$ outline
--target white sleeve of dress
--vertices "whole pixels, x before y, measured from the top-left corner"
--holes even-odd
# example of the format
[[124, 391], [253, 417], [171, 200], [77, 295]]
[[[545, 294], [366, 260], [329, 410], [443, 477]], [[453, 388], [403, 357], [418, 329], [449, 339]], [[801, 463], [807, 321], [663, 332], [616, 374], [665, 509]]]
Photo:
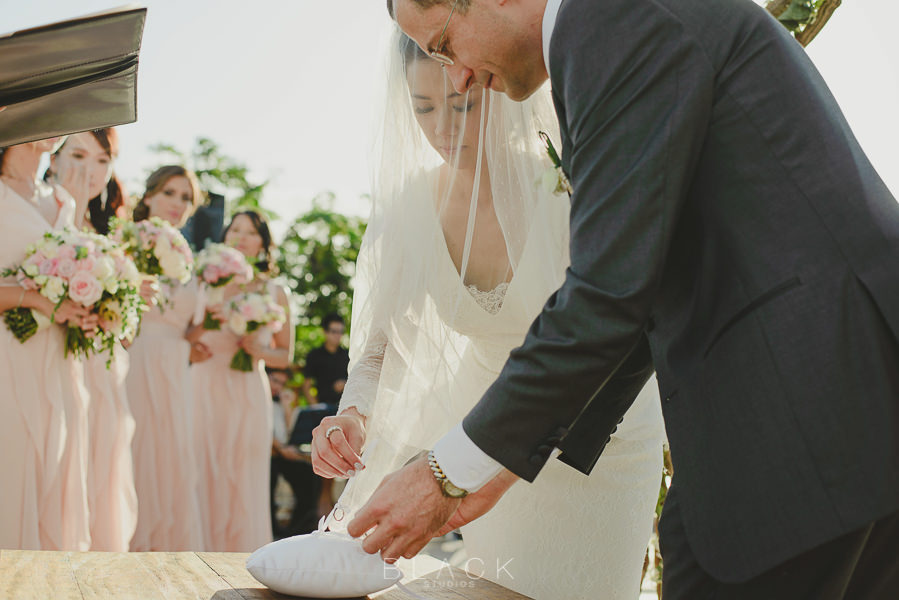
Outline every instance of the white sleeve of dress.
[[338, 414], [351, 407], [355, 407], [358, 412], [364, 416], [369, 416], [372, 411], [377, 394], [380, 375], [387, 346], [387, 338], [382, 332], [378, 332], [368, 341], [362, 354], [352, 367], [349, 373], [339, 405]]

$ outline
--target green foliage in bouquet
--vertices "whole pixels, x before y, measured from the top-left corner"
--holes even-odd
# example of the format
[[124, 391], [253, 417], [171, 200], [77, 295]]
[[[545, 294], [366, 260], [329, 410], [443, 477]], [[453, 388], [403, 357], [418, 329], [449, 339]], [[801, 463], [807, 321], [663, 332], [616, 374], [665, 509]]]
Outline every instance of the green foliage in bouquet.
[[[253, 369], [253, 360], [251, 355], [242, 348], [240, 348], [231, 359], [230, 366], [231, 369], [244, 372], [251, 372]], [[259, 325], [255, 323], [249, 323], [247, 327], [247, 333], [252, 333], [258, 329]]]
[[7, 310], [3, 314], [4, 321], [7, 327], [20, 343], [23, 343], [32, 337], [38, 330], [38, 324], [32, 313], [31, 309], [20, 307]]

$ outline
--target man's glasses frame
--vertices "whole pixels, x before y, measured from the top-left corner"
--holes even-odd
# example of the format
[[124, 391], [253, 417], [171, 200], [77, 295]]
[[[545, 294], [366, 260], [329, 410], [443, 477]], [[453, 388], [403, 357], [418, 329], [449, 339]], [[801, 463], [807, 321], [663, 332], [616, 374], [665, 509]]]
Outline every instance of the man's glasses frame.
[[454, 65], [454, 61], [445, 51], [442, 44], [447, 29], [451, 19], [458, 4], [459, 0], [455, 0], [443, 29], [437, 42], [436, 49], [428, 52], [428, 55], [445, 67]]

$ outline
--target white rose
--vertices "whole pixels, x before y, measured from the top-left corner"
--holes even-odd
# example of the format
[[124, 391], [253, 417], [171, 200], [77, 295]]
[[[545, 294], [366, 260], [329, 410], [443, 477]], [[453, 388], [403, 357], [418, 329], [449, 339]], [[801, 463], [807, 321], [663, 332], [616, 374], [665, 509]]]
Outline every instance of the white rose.
[[48, 277], [46, 282], [40, 291], [41, 294], [55, 304], [58, 303], [65, 293], [65, 283], [63, 279], [58, 277]]
[[235, 334], [243, 336], [246, 332], [247, 326], [247, 321], [240, 315], [235, 313], [231, 315], [228, 319], [228, 325]]
[[39, 268], [34, 264], [29, 264], [24, 267], [24, 271], [27, 276], [33, 278], [39, 274]]
[[141, 274], [131, 260], [127, 260], [123, 264], [121, 268], [120, 276], [134, 287], [140, 287], [142, 280]]
[[168, 277], [184, 282], [185, 278], [186, 265], [180, 254], [176, 252], [170, 252], [160, 258], [159, 261], [164, 274]]
[[260, 295], [254, 295], [250, 297], [250, 304], [252, 308], [252, 314], [258, 319], [264, 317], [267, 311], [267, 305], [266, 298]]
[[97, 279], [104, 282], [112, 277], [114, 280], [115, 270], [115, 262], [110, 258], [106, 256], [102, 256], [96, 260], [92, 273]]
[[164, 235], [160, 235], [157, 239], [156, 244], [154, 250], [154, 254], [161, 260], [163, 256], [170, 254], [173, 250], [168, 238]]
[[59, 250], [59, 246], [57, 246], [55, 242], [53, 242], [46, 244], [40, 248], [41, 253], [47, 258], [51, 259], [55, 258], [58, 254]]

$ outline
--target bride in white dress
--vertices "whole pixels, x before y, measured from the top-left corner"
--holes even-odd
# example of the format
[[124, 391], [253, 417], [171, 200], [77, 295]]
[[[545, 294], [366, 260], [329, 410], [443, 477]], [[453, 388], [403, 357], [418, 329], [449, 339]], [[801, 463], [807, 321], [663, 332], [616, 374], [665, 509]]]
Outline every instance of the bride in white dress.
[[[568, 196], [552, 193], [551, 165], [542, 148], [537, 130], [554, 131], [555, 122], [545, 89], [521, 104], [477, 87], [462, 95], [455, 93], [438, 64], [421, 53], [412, 41], [397, 32], [391, 45], [380, 161], [373, 186], [373, 210], [357, 265], [351, 337], [351, 369], [337, 417], [326, 418], [314, 433], [313, 460], [317, 472], [325, 477], [350, 476], [350, 481], [326, 523], [331, 530], [342, 530], [384, 477], [433, 444], [465, 415], [499, 374], [511, 350], [519, 345], [547, 299], [561, 285], [568, 262]], [[638, 595], [643, 557], [650, 535], [661, 475], [663, 427], [654, 377], [632, 405], [589, 477], [553, 458], [533, 484], [516, 484], [492, 511], [462, 529], [469, 571], [537, 599], [635, 599]], [[346, 441], [362, 457], [363, 469], [335, 458]], [[345, 453], [341, 458], [357, 464], [357, 454]]]

